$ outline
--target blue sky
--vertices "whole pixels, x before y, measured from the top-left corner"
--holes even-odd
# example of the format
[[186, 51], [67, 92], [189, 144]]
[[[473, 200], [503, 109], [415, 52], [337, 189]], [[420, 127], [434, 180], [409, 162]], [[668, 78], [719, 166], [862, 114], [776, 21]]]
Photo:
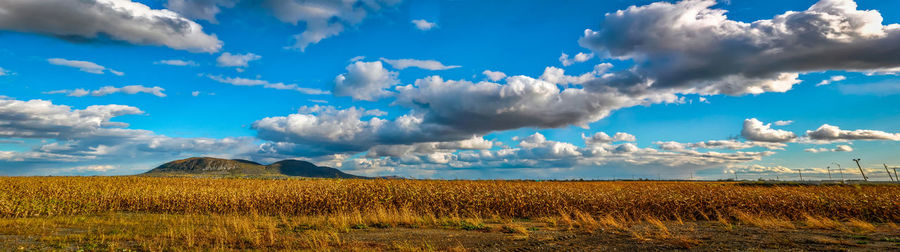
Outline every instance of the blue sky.
[[[795, 178], [800, 170], [809, 178], [826, 178], [831, 161], [852, 169], [852, 158], [860, 158], [874, 179], [887, 180], [882, 164], [899, 166], [900, 126], [900, 7], [889, 2], [860, 0], [784, 1], [763, 4], [758, 1], [479, 1], [242, 1], [236, 0], [94, 1], [47, 0], [0, 4], [0, 175], [112, 175], [141, 173], [167, 161], [194, 156], [252, 159], [264, 163], [290, 158], [307, 160], [363, 175], [397, 175], [421, 178], [718, 178]], [[844, 175], [861, 177], [849, 168]]]

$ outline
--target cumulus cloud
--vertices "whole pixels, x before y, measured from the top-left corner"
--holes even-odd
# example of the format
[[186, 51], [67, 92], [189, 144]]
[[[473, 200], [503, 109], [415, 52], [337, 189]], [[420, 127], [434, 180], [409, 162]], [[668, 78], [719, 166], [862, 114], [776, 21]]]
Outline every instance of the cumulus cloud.
[[841, 75], [837, 75], [835, 76], [831, 76], [829, 79], [823, 80], [820, 82], [815, 85], [817, 86], [828, 85], [834, 82], [836, 82], [841, 81], [846, 79], [846, 77]]
[[[404, 144], [409, 145], [417, 143], [459, 141], [497, 131], [526, 127], [553, 128], [575, 124], [585, 127], [589, 123], [605, 116], [613, 109], [647, 103], [669, 102], [677, 100], [675, 96], [643, 97], [635, 99], [612, 92], [602, 93], [591, 93], [581, 89], [570, 89], [560, 90], [555, 84], [524, 76], [514, 76], [506, 78], [506, 84], [488, 82], [446, 81], [436, 75], [415, 81], [412, 85], [396, 87], [394, 104], [409, 108], [410, 112], [391, 120], [376, 118], [364, 118], [364, 113], [355, 108], [340, 110], [334, 108], [317, 110], [312, 113], [299, 113], [286, 116], [265, 118], [253, 124], [261, 139], [277, 142], [275, 150], [305, 150], [312, 144], [314, 148], [308, 153], [320, 153], [363, 151], [376, 145]], [[358, 80], [350, 83], [360, 83], [361, 78], [352, 78], [354, 72], [373, 73], [368, 67], [384, 71], [377, 62], [357, 62], [348, 67], [348, 74], [339, 76], [336, 87], [342, 85], [346, 89], [348, 80]], [[370, 95], [384, 89], [387, 85], [378, 85], [374, 88], [364, 85], [356, 85], [368, 91], [363, 95]], [[387, 78], [367, 78], [367, 80], [384, 80]], [[336, 88], [335, 94], [347, 92]], [[382, 72], [375, 76], [387, 76]], [[620, 134], [619, 138], [628, 138]], [[334, 135], [342, 137], [324, 137]], [[371, 97], [363, 96], [356, 99]]]
[[392, 67], [396, 69], [402, 70], [406, 68], [413, 67], [430, 70], [445, 70], [449, 69], [458, 68], [462, 66], [455, 65], [447, 66], [438, 61], [434, 60], [403, 59], [392, 59], [380, 58], [380, 60], [388, 64]]
[[768, 166], [753, 164], [754, 165], [749, 165], [741, 167], [733, 167], [725, 171], [727, 173], [755, 174], [777, 174], [792, 173], [796, 173], [796, 171], [783, 166], [778, 165], [774, 166]]
[[166, 94], [163, 93], [164, 89], [158, 86], [148, 87], [141, 85], [131, 85], [122, 87], [106, 86], [102, 87], [99, 89], [91, 91], [83, 89], [65, 90], [58, 90], [46, 92], [44, 94], [66, 94], [67, 96], [82, 97], [87, 95], [98, 96], [103, 96], [116, 93], [133, 94], [144, 93], [151, 94], [158, 97], [166, 97]]
[[849, 152], [854, 151], [852, 147], [848, 145], [838, 145], [834, 147], [836, 148], [831, 149], [827, 148], [810, 148], [804, 149], [804, 151], [813, 153], [828, 152]]
[[496, 82], [501, 80], [507, 77], [507, 75], [505, 73], [498, 71], [485, 70], [481, 73], [484, 75], [490, 80]]
[[751, 141], [770, 142], [789, 142], [798, 137], [792, 132], [784, 130], [772, 129], [771, 127], [772, 123], [766, 124], [755, 118], [745, 119], [741, 133], [741, 136]]
[[882, 131], [872, 130], [843, 130], [836, 126], [824, 124], [815, 130], [808, 130], [806, 133], [809, 138], [813, 140], [832, 141], [868, 140], [883, 140], [900, 141], [900, 133], [890, 133]]
[[345, 152], [357, 152], [364, 151], [377, 145], [406, 144], [416, 143], [402, 138], [414, 137], [418, 132], [417, 125], [421, 119], [410, 116], [404, 116], [393, 121], [389, 121], [379, 118], [384, 113], [377, 110], [368, 110], [354, 107], [340, 110], [330, 106], [322, 106], [316, 105], [312, 107], [303, 106], [296, 114], [280, 117], [267, 117], [253, 123], [252, 128], [256, 129], [258, 138], [275, 142], [267, 145], [271, 152], [280, 153], [288, 153], [304, 156], [315, 156]]
[[434, 157], [445, 157], [449, 154], [461, 150], [486, 150], [491, 148], [496, 144], [481, 137], [474, 137], [472, 138], [458, 141], [442, 142], [427, 142], [412, 144], [388, 145], [377, 145], [367, 150], [366, 158], [391, 157], [406, 160], [408, 164], [410, 160], [420, 162], [423, 160], [435, 160]]
[[197, 63], [193, 61], [189, 61], [173, 59], [174, 60], [162, 60], [154, 62], [154, 64], [170, 65], [175, 66], [195, 66], [199, 65]]
[[199, 19], [208, 21], [214, 24], [218, 22], [215, 16], [221, 11], [221, 8], [229, 8], [234, 7], [238, 0], [168, 0], [165, 6], [168, 9], [176, 12], [187, 18], [194, 19]]
[[167, 159], [187, 154], [235, 154], [251, 152], [256, 149], [252, 138], [225, 138], [221, 139], [201, 138], [176, 138], [159, 135], [147, 130], [127, 129], [128, 124], [111, 120], [123, 115], [137, 115], [145, 113], [137, 107], [121, 105], [94, 105], [81, 109], [73, 109], [69, 106], [53, 104], [49, 101], [41, 100], [23, 101], [0, 97], [0, 138], [17, 138], [42, 139], [40, 143], [29, 150], [21, 151], [0, 151], [0, 163], [4, 168], [0, 173], [7, 175], [20, 173], [37, 167], [58, 168], [63, 163], [78, 165], [87, 162], [108, 162], [116, 160], [132, 160], [136, 158]]
[[790, 11], [772, 18], [747, 23], [728, 19], [725, 10], [710, 8], [717, 3], [712, 0], [694, 0], [674, 3], [659, 2], [643, 6], [635, 6], [608, 14], [597, 30], [587, 29], [579, 42], [585, 47], [613, 58], [633, 60], [636, 64], [632, 68], [615, 73], [590, 84], [589, 88], [615, 87], [633, 92], [647, 92], [665, 90], [677, 90], [684, 93], [741, 95], [768, 92], [785, 92], [801, 81], [797, 78], [803, 72], [833, 70], [868, 71], [900, 67], [900, 24], [882, 25], [883, 18], [877, 10], [858, 10], [853, 0], [821, 0], [805, 11]]
[[585, 127], [590, 123], [606, 116], [611, 110], [652, 102], [671, 102], [677, 100], [675, 96], [630, 97], [611, 92], [595, 93], [580, 89], [561, 89], [555, 84], [525, 76], [514, 76], [506, 78], [505, 84], [486, 82], [474, 83], [462, 80], [456, 81], [450, 80], [446, 81], [437, 75], [418, 80], [412, 85], [397, 87], [398, 93], [395, 103], [424, 113], [425, 122], [441, 125], [454, 131], [479, 134], [495, 131], [526, 127], [553, 128], [574, 125]]
[[0, 76], [5, 76], [10, 74], [10, 72], [8, 70], [4, 69], [1, 67], [0, 68]]
[[640, 168], [627, 170], [630, 174], [656, 174], [662, 172], [669, 174], [678, 174], [689, 169], [704, 168], [718, 166], [730, 166], [744, 162], [758, 160], [774, 153], [770, 152], [736, 152], [732, 153], [702, 152], [693, 150], [661, 151], [650, 148], [642, 148], [633, 143], [628, 142], [619, 144], [599, 143], [582, 147], [570, 143], [550, 140], [540, 133], [535, 133], [520, 140], [515, 147], [503, 146], [498, 149], [462, 150], [454, 152], [437, 151], [430, 155], [422, 154], [411, 155], [406, 152], [393, 153], [396, 155], [367, 155], [363, 158], [351, 158], [337, 164], [344, 164], [346, 169], [357, 169], [356, 164], [366, 164], [365, 171], [411, 171], [435, 170], [444, 173], [459, 169], [500, 170], [508, 176], [524, 169], [529, 173], [535, 172], [534, 167], [541, 170], [566, 169], [579, 169], [583, 172], [600, 169]]
[[735, 140], [710, 140], [706, 141], [693, 143], [683, 143], [671, 141], [662, 141], [654, 142], [654, 144], [658, 145], [660, 149], [667, 150], [701, 149], [720, 149], [739, 150], [759, 147], [771, 150], [783, 150], [787, 145], [783, 143], [749, 141], [743, 142]]
[[69, 106], [55, 105], [48, 101], [40, 100], [23, 101], [4, 98], [0, 98], [0, 137], [31, 138], [56, 138], [65, 139], [82, 138], [90, 136], [104, 135], [120, 133], [117, 128], [104, 128], [111, 126], [128, 126], [122, 123], [109, 121], [111, 118], [124, 115], [139, 114], [144, 112], [135, 107], [120, 105], [95, 105], [79, 110], [72, 110]]
[[547, 81], [552, 83], [564, 85], [575, 84], [579, 85], [595, 80], [600, 76], [607, 72], [613, 65], [609, 63], [602, 63], [594, 66], [593, 71], [576, 76], [572, 76], [566, 75], [564, 69], [551, 66], [546, 67], [543, 74], [540, 77], [541, 80]]
[[401, 0], [370, 0], [364, 1], [360, 0], [338, 1], [321, 0], [309, 1], [285, 0], [265, 0], [263, 5], [269, 9], [279, 21], [296, 25], [301, 21], [305, 23], [306, 29], [301, 33], [294, 36], [296, 42], [290, 47], [303, 51], [310, 45], [319, 42], [323, 39], [337, 35], [344, 31], [345, 27], [357, 25], [365, 19], [369, 12], [376, 12], [395, 5]]
[[90, 1], [46, 0], [44, 1], [0, 1], [0, 29], [43, 34], [62, 37], [76, 37], [95, 39], [103, 35], [112, 39], [140, 45], [159, 45], [194, 52], [218, 52], [223, 43], [214, 35], [206, 34], [200, 25], [172, 11], [153, 9], [143, 4], [126, 0], [102, 0]]
[[636, 137], [630, 134], [623, 132], [617, 132], [611, 137], [604, 132], [598, 132], [590, 136], [582, 134], [582, 138], [585, 142], [586, 145], [592, 145], [604, 143], [620, 142], [623, 141], [628, 142], [632, 142], [636, 141]]
[[430, 30], [437, 27], [436, 23], [429, 22], [423, 19], [416, 19], [418, 20], [413, 20], [411, 21], [417, 29], [424, 31]]
[[[360, 108], [322, 110], [265, 118], [254, 123], [258, 137], [269, 141], [266, 151], [313, 156], [364, 152], [376, 146], [413, 145], [424, 143], [461, 141], [499, 131], [523, 128], [555, 128], [573, 126], [585, 127], [619, 109], [641, 105], [684, 102], [684, 94], [714, 95], [723, 94], [737, 95], [787, 91], [798, 82], [799, 73], [834, 69], [842, 70], [884, 69], [895, 65], [894, 58], [863, 57], [870, 48], [896, 48], [890, 41], [895, 35], [893, 26], [883, 26], [876, 22], [882, 33], [862, 34], [860, 24], [871, 24], [873, 12], [848, 8], [847, 1], [832, 1], [842, 6], [828, 5], [829, 1], [823, 1], [807, 11], [786, 13], [773, 19], [747, 23], [728, 20], [723, 11], [709, 9], [715, 2], [698, 0], [676, 3], [657, 3], [641, 7], [634, 7], [608, 15], [598, 31], [589, 30], [579, 42], [601, 56], [634, 61], [635, 65], [625, 70], [607, 72], [613, 65], [606, 63], [597, 65], [592, 72], [574, 76], [566, 75], [562, 68], [548, 67], [540, 78], [513, 76], [502, 79], [503, 83], [488, 81], [447, 80], [437, 75], [416, 80], [413, 84], [396, 86], [396, 76], [373, 62], [355, 62], [348, 67], [348, 72], [336, 78], [335, 93], [365, 100], [392, 97], [391, 105], [407, 109], [407, 113], [390, 120], [364, 114]], [[749, 141], [719, 140], [691, 143], [660, 144], [660, 149], [642, 148], [631, 142], [617, 144], [598, 142], [577, 148], [580, 158], [549, 160], [514, 159], [517, 152], [543, 144], [558, 146], [546, 153], [571, 153], [568, 145], [548, 140], [538, 142], [538, 136], [513, 148], [462, 151], [451, 155], [441, 152], [433, 160], [447, 161], [449, 167], [477, 167], [477, 164], [462, 164], [465, 160], [480, 160], [478, 164], [493, 164], [499, 167], [570, 167], [578, 164], [593, 165], [614, 163], [636, 165], [696, 165], [732, 164], [761, 159], [797, 139], [795, 133], [777, 129], [756, 119], [746, 119], [741, 135]], [[413, 162], [416, 158], [385, 157], [379, 161], [370, 160], [356, 164], [405, 164]], [[845, 61], [831, 56], [819, 59], [821, 49], [833, 47], [853, 59]], [[837, 21], [850, 23], [825, 29], [821, 27]], [[795, 46], [798, 41], [806, 42], [817, 50]], [[755, 147], [769, 149], [765, 151], [737, 151]], [[854, 43], [867, 43], [880, 46], [861, 47]], [[729, 150], [734, 152], [701, 151], [697, 149]], [[492, 163], [488, 160], [505, 160], [510, 164]], [[354, 72], [362, 77], [351, 78]], [[604, 159], [590, 160], [601, 155]]]
[[565, 66], [569, 66], [575, 63], [585, 62], [586, 61], [594, 57], [596, 55], [593, 53], [587, 53], [579, 52], [574, 58], [570, 58], [568, 54], [564, 53], [562, 53], [558, 60], [559, 60], [562, 65]]
[[227, 52], [223, 52], [216, 60], [218, 66], [231, 67], [247, 67], [249, 62], [261, 59], [261, 56], [252, 53], [240, 54], [232, 54]]
[[348, 62], [353, 62], [360, 61], [366, 58], [365, 56], [356, 56], [348, 60]]
[[838, 145], [834, 150], [834, 151], [839, 152], [849, 152], [853, 151], [853, 148], [851, 146], [847, 145]]
[[790, 125], [794, 123], [794, 121], [790, 120], [779, 120], [777, 121], [776, 121], [772, 124], [779, 126], [785, 126]]
[[356, 61], [346, 67], [347, 73], [338, 75], [335, 79], [334, 93], [338, 96], [349, 96], [357, 100], [362, 100], [373, 101], [386, 96], [390, 93], [386, 89], [398, 83], [397, 73], [387, 70], [380, 61], [366, 62], [360, 61]]
[[205, 75], [209, 78], [217, 82], [240, 86], [261, 86], [264, 88], [283, 90], [291, 90], [312, 95], [331, 94], [327, 91], [318, 89], [301, 87], [295, 84], [273, 83], [265, 80], [255, 79], [251, 79], [236, 77], [225, 77], [218, 75]]
[[74, 60], [70, 60], [59, 58], [51, 58], [47, 60], [50, 64], [70, 67], [77, 68], [81, 71], [89, 73], [98, 74], [103, 74], [107, 71], [111, 73], [119, 76], [124, 75], [124, 73], [110, 69], [95, 63], [87, 61]]

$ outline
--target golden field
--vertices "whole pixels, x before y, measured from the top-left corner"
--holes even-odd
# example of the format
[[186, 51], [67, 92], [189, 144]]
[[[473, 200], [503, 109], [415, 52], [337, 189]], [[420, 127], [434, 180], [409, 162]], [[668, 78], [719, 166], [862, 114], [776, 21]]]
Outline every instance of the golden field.
[[835, 185], [823, 186], [771, 185], [765, 186], [723, 182], [545, 182], [519, 181], [356, 180], [311, 179], [307, 180], [218, 179], [130, 177], [0, 177], [0, 216], [11, 217], [71, 215], [111, 212], [222, 214], [248, 214], [300, 216], [389, 210], [443, 216], [494, 216], [524, 218], [555, 216], [564, 213], [582, 212], [593, 215], [610, 215], [632, 218], [650, 216], [664, 220], [681, 219], [693, 220], [714, 219], [734, 211], [796, 219], [809, 215], [836, 218], [856, 218], [871, 221], [900, 221], [900, 186], [884, 185]]
[[[900, 248], [900, 229], [893, 223], [900, 220], [900, 185], [828, 185], [748, 184], [732, 182], [583, 182], [393, 180], [172, 178], [149, 177], [2, 177], [0, 183], [0, 243], [21, 244], [21, 249], [155, 250], [180, 249], [341, 249], [362, 248], [368, 250], [486, 250], [495, 243], [559, 246], [558, 239], [571, 239], [569, 247], [546, 247], [552, 249], [576, 249], [585, 244], [636, 249], [684, 249], [699, 245], [708, 250], [750, 245], [742, 248], [808, 248], [809, 244], [794, 244], [789, 240], [755, 241], [742, 240], [748, 233], [777, 231], [787, 236], [792, 232], [823, 249], [844, 249], [855, 246], [875, 245], [863, 249]], [[871, 237], [881, 237], [876, 243]]]

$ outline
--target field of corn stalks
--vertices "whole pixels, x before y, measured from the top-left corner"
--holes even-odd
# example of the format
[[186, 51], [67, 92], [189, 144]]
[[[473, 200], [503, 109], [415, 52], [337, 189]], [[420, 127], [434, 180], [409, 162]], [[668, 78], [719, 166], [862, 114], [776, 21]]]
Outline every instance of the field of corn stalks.
[[737, 213], [800, 220], [808, 216], [887, 222], [900, 221], [900, 186], [884, 185], [774, 185], [764, 186], [722, 182], [567, 182], [390, 180], [341, 180], [327, 179], [291, 180], [164, 178], [135, 177], [0, 177], [0, 217], [59, 216], [118, 212], [211, 214], [248, 214], [294, 216], [339, 214], [358, 212], [401, 212], [411, 214], [441, 216], [485, 216], [519, 218], [535, 218], [577, 213], [601, 216], [609, 215], [632, 219], [657, 218], [663, 220], [714, 220]]

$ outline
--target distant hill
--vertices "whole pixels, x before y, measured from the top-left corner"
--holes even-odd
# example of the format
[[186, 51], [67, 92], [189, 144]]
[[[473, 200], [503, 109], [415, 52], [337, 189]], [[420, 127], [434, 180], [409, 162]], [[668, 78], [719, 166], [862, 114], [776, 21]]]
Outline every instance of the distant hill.
[[237, 159], [223, 159], [207, 157], [193, 157], [190, 158], [172, 161], [161, 165], [151, 170], [144, 174], [150, 176], [166, 176], [199, 175], [224, 176], [228, 175], [245, 176], [292, 176], [316, 178], [368, 178], [345, 173], [337, 169], [328, 167], [321, 167], [309, 162], [297, 160], [284, 160], [268, 165], [264, 165], [252, 161]]

